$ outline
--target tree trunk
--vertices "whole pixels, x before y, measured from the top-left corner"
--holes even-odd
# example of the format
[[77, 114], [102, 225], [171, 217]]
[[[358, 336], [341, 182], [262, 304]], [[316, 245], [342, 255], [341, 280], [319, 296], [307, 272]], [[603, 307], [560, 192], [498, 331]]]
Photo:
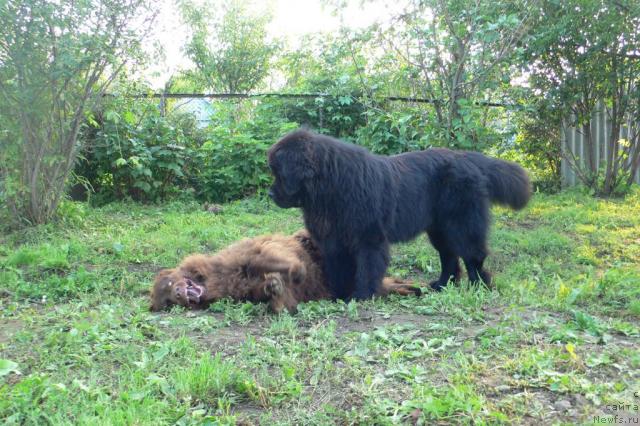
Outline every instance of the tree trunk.
[[620, 132], [620, 124], [617, 115], [617, 106], [614, 100], [611, 117], [611, 130], [607, 144], [609, 148], [608, 151], [606, 172], [604, 184], [602, 190], [602, 194], [606, 196], [611, 195], [617, 180], [617, 175], [618, 169], [617, 165], [618, 161], [618, 152], [619, 144], [618, 144]]
[[595, 159], [593, 143], [593, 136], [591, 130], [591, 121], [589, 118], [582, 126], [582, 131], [584, 139], [585, 158], [585, 164], [588, 169], [586, 174], [588, 178], [588, 187], [595, 187], [597, 184], [597, 166], [595, 163]]

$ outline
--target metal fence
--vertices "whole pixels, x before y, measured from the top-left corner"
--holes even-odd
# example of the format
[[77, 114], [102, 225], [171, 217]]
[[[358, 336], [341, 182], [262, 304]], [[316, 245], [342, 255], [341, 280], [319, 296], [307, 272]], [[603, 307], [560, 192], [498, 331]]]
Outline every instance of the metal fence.
[[[581, 168], [586, 169], [588, 143], [584, 142], [586, 138], [581, 127], [574, 127], [570, 124], [576, 120], [572, 120], [564, 123], [561, 133], [561, 144], [562, 152], [561, 173], [563, 186], [572, 186], [581, 182], [575, 172], [570, 166], [569, 156], [573, 158], [576, 163], [580, 164]], [[593, 111], [590, 123], [591, 127], [592, 147], [595, 163], [599, 169], [605, 166], [610, 147], [607, 142], [611, 131], [611, 125], [607, 108], [600, 103]], [[635, 150], [640, 149], [640, 117], [629, 116], [621, 129], [619, 141], [624, 140], [628, 143], [622, 143], [621, 149], [633, 152]], [[640, 169], [635, 173], [634, 182], [640, 184]]]

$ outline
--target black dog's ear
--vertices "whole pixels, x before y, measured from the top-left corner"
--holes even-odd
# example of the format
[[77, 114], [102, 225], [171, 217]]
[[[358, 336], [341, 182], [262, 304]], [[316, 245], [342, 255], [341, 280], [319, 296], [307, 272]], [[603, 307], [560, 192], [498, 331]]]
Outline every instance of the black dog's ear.
[[281, 177], [283, 189], [286, 195], [293, 195], [299, 192], [302, 186], [304, 180], [306, 176], [304, 169], [300, 164], [287, 164], [281, 171]]
[[279, 182], [279, 185], [285, 195], [292, 196], [296, 194], [302, 189], [304, 184], [314, 176], [314, 172], [312, 168], [313, 162], [311, 157], [312, 149], [312, 141], [313, 135], [307, 131], [299, 130], [286, 135], [268, 151], [268, 162], [273, 174]]
[[294, 195], [301, 190], [305, 182], [312, 178], [314, 173], [308, 161], [299, 153], [295, 153], [295, 155], [290, 155], [289, 159], [280, 163], [279, 173], [279, 177], [281, 181], [283, 191], [289, 196]]

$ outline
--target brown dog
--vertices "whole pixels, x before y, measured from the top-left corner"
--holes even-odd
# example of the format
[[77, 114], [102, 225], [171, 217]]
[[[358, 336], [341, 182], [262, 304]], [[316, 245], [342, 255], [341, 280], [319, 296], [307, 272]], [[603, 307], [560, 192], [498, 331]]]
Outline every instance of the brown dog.
[[[211, 302], [224, 298], [230, 298], [236, 301], [267, 302], [273, 311], [280, 312], [285, 308], [291, 312], [295, 312], [298, 303], [314, 300], [334, 298], [328, 287], [322, 272], [321, 259], [317, 248], [306, 231], [302, 230], [291, 236], [269, 235], [243, 240], [232, 245], [214, 255], [192, 255], [185, 258], [177, 268], [162, 270], [157, 274], [151, 294], [151, 310], [157, 311], [176, 304], [195, 309], [207, 307]], [[393, 293], [403, 295], [421, 295], [420, 289], [409, 283], [386, 277], [377, 294], [381, 296]]]

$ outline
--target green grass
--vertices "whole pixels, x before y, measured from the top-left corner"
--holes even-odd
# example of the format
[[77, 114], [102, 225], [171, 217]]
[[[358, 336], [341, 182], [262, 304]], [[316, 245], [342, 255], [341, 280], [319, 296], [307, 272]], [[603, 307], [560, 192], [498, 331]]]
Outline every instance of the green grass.
[[[439, 294], [353, 303], [321, 301], [302, 305], [296, 315], [271, 315], [265, 306], [218, 301], [205, 312], [193, 313], [180, 309], [158, 314], [148, 312], [147, 294], [152, 277], [160, 268], [174, 266], [186, 253], [215, 251], [241, 238], [275, 232], [290, 233], [301, 227], [300, 211], [279, 209], [257, 198], [225, 205], [221, 214], [208, 214], [196, 204], [173, 203], [158, 207], [117, 203], [97, 210], [81, 204], [66, 204], [65, 211], [72, 212], [61, 222], [0, 236], [0, 418], [3, 424], [181, 424], [456, 424], [591, 423], [594, 417], [637, 416], [640, 390], [640, 192], [638, 188], [624, 200], [595, 199], [576, 191], [550, 196], [538, 194], [522, 213], [495, 208], [488, 267], [495, 275], [495, 288], [489, 290], [462, 283]], [[438, 256], [422, 236], [411, 243], [394, 245], [390, 272], [424, 284], [438, 275]], [[631, 411], [611, 411], [612, 404], [631, 404]]]

